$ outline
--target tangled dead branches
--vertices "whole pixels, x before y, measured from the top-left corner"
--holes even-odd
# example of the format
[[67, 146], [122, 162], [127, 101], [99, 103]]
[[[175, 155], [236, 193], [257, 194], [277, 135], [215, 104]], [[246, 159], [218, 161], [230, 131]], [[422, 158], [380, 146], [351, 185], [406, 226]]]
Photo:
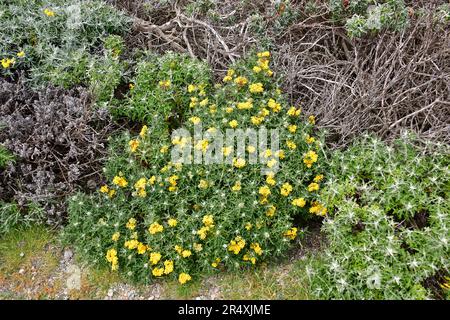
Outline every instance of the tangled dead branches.
[[0, 141], [18, 158], [15, 164], [0, 172], [0, 200], [17, 201], [19, 205], [24, 206], [31, 202], [42, 205], [47, 211], [49, 222], [60, 222], [65, 211], [65, 196], [80, 188], [95, 188], [101, 175], [101, 166], [106, 152], [105, 143], [113, 128], [110, 117], [105, 110], [92, 110], [90, 96], [83, 88], [68, 90], [49, 88], [39, 92], [30, 91], [21, 83], [9, 83], [0, 79], [0, 123], [3, 127], [0, 131]]
[[301, 39], [291, 40], [283, 45], [279, 51], [277, 64], [286, 74], [286, 89], [296, 103], [301, 103], [306, 111], [317, 114], [322, 128], [328, 129], [334, 135], [334, 144], [341, 145], [365, 131], [371, 131], [386, 139], [398, 136], [401, 129], [409, 129], [418, 133], [425, 138], [450, 142], [450, 42], [450, 29], [435, 24], [431, 15], [412, 21], [408, 29], [402, 32], [385, 32], [372, 38], [350, 41], [341, 30], [333, 28], [326, 30], [316, 28], [305, 31]]

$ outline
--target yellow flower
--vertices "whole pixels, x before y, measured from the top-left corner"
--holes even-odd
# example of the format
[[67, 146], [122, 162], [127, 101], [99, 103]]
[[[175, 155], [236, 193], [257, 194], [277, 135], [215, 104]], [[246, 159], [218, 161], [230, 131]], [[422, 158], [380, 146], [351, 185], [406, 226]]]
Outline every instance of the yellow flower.
[[294, 117], [298, 117], [300, 115], [301, 111], [301, 108], [297, 109], [293, 106], [288, 110], [287, 114], [290, 116]]
[[267, 198], [271, 193], [270, 188], [266, 185], [259, 188], [259, 194], [264, 197]]
[[228, 250], [233, 252], [233, 253], [237, 255], [245, 246], [245, 240], [241, 238], [243, 237], [238, 236], [233, 240], [231, 240], [228, 246]]
[[297, 129], [297, 126], [295, 125], [289, 125], [288, 127], [288, 131], [292, 133], [295, 133]]
[[274, 159], [272, 159], [267, 162], [267, 167], [271, 168], [277, 164], [277, 161]]
[[255, 264], [256, 263], [256, 259], [255, 257], [251, 257], [247, 254], [246, 253], [243, 257], [243, 260], [246, 261], [251, 261], [252, 264]]
[[174, 262], [171, 260], [167, 260], [165, 261], [164, 262], [164, 274], [171, 274], [169, 273], [173, 272], [174, 268]]
[[266, 178], [266, 183], [269, 185], [274, 186], [276, 184], [276, 180], [274, 178], [274, 174], [272, 173], [270, 174], [268, 174]]
[[251, 146], [249, 146], [246, 148], [248, 153], [252, 154], [253, 153], [257, 150], [256, 149], [255, 147], [250, 145]]
[[308, 133], [305, 138], [306, 143], [311, 144], [315, 142], [315, 138], [310, 136]]
[[252, 224], [249, 222], [248, 221], [245, 225], [245, 229], [247, 230], [251, 230], [252, 228]]
[[298, 229], [294, 227], [288, 230], [284, 233], [284, 236], [290, 239], [290, 240], [294, 240], [295, 239], [297, 235], [297, 231]]
[[249, 85], [249, 89], [250, 93], [262, 93], [264, 91], [263, 84], [261, 83], [254, 83]]
[[5, 58], [0, 61], [1, 63], [3, 68], [6, 69], [8, 68], [15, 63], [15, 59], [14, 59]]
[[100, 188], [100, 192], [103, 193], [108, 193], [109, 191], [109, 189], [107, 185], [104, 185]]
[[232, 80], [232, 77], [227, 75], [227, 77], [226, 75], [223, 79], [223, 82], [228, 82]]
[[182, 250], [182, 247], [178, 245], [175, 245], [174, 247], [175, 251], [179, 254], [181, 254]]
[[213, 226], [214, 222], [214, 219], [212, 215], [205, 215], [202, 220], [203, 224], [208, 227], [209, 227]]
[[116, 193], [116, 190], [112, 189], [110, 189], [108, 194], [109, 198], [113, 198]]
[[140, 144], [138, 140], [132, 140], [128, 142], [130, 143], [129, 144], [131, 152], [134, 152], [132, 153], [136, 152], [137, 149], [139, 145]]
[[25, 57], [25, 52], [23, 51], [21, 51], [17, 53], [17, 57], [21, 58]]
[[324, 176], [320, 174], [321, 175], [317, 175], [313, 180], [313, 181], [318, 183], [322, 181], [324, 177]]
[[270, 78], [273, 74], [273, 71], [271, 70], [267, 70], [266, 73]]
[[192, 93], [192, 92], [197, 90], [197, 87], [194, 85], [190, 84], [189, 86], [188, 84], [188, 92], [191, 93]]
[[145, 244], [141, 243], [139, 243], [137, 248], [138, 254], [142, 254], [141, 255], [145, 253], [147, 250], [147, 246]]
[[311, 182], [308, 186], [308, 190], [309, 192], [313, 192], [319, 190], [319, 184], [314, 182], [312, 184]]
[[191, 97], [190, 100], [191, 100], [189, 106], [191, 107], [189, 108], [193, 108], [197, 105], [198, 101], [198, 98], [196, 97]]
[[192, 254], [190, 250], [183, 250], [181, 255], [182, 255], [183, 258], [186, 258], [191, 256]]
[[229, 146], [230, 147], [223, 147], [222, 150], [224, 156], [229, 156], [233, 150], [233, 147]]
[[162, 256], [159, 252], [152, 252], [150, 255], [150, 262], [153, 264], [151, 265], [156, 265], [160, 260]]
[[126, 248], [130, 250], [135, 249], [138, 247], [139, 243], [140, 242], [134, 239], [133, 240], [129, 240], [125, 241], [124, 246]]
[[231, 190], [236, 192], [241, 190], [241, 183], [242, 182], [238, 181], [232, 186]]
[[154, 268], [152, 271], [153, 276], [158, 277], [162, 276], [165, 270], [164, 268]]
[[275, 215], [276, 211], [276, 207], [272, 205], [270, 206], [269, 206], [266, 212], [266, 216], [271, 217], [273, 217]]
[[304, 198], [297, 198], [292, 201], [292, 205], [297, 206], [302, 208], [303, 207], [306, 205], [306, 200], [305, 202]]
[[148, 131], [148, 128], [145, 124], [141, 129], [140, 133], [139, 134], [141, 138], [142, 136], [142, 138], [146, 135]]
[[269, 58], [270, 56], [270, 52], [268, 51], [263, 51], [265, 52], [261, 52], [257, 53], [257, 57], [260, 58]]
[[245, 159], [241, 158], [237, 158], [239, 159], [234, 159], [233, 161], [233, 165], [237, 168], [243, 168], [246, 164], [246, 163]]
[[256, 125], [257, 126], [261, 124], [264, 120], [264, 117], [262, 117], [252, 116], [251, 119], [252, 124]]
[[227, 76], [228, 76], [232, 77], [235, 73], [235, 70], [233, 69], [229, 69], [227, 72]]
[[130, 230], [134, 230], [136, 226], [136, 222], [137, 222], [135, 218], [130, 218], [126, 224], [126, 228]]
[[115, 232], [112, 236], [112, 241], [116, 242], [118, 241], [120, 237], [120, 233], [119, 232]]
[[312, 164], [316, 162], [317, 162], [318, 156], [316, 152], [312, 150], [311, 150], [306, 153], [305, 153], [303, 157], [303, 161], [309, 169], [310, 167], [311, 169]]
[[168, 152], [169, 148], [169, 146], [165, 145], [160, 148], [160, 153], [163, 153], [164, 154]]
[[206, 99], [203, 99], [202, 102], [201, 100], [199, 104], [200, 106], [204, 106], [208, 105], [209, 100], [208, 99], [207, 97]]
[[228, 107], [225, 109], [226, 113], [232, 113], [234, 109], [232, 107]]
[[248, 82], [247, 78], [240, 76], [238, 77], [234, 80], [235, 84], [237, 84], [239, 86], [243, 86], [247, 84]]
[[288, 183], [284, 183], [281, 188], [280, 191], [281, 195], [286, 196], [287, 196], [291, 193], [293, 189], [292, 185], [291, 185]]
[[237, 120], [233, 120], [229, 122], [229, 126], [232, 128], [236, 128], [238, 125], [238, 124]]
[[206, 239], [207, 233], [208, 232], [210, 228], [208, 227], [203, 227], [196, 231], [197, 234], [200, 238], [202, 240]]
[[286, 143], [287, 147], [291, 150], [295, 150], [297, 146], [296, 145], [293, 141], [289, 140], [287, 140]]
[[253, 107], [253, 103], [250, 99], [245, 102], [239, 102], [236, 107], [238, 108], [236, 109], [243, 110], [248, 110], [252, 108]]
[[253, 68], [253, 72], [258, 73], [262, 71], [261, 67], [257, 66], [254, 66]]
[[49, 17], [53, 17], [55, 16], [55, 12], [50, 9], [46, 8], [45, 10], [44, 8], [44, 14]]
[[309, 210], [310, 213], [315, 214], [319, 216], [325, 216], [327, 212], [327, 208], [323, 206], [323, 205], [316, 201], [312, 203], [312, 206]]
[[153, 222], [148, 229], [149, 233], [153, 235], [157, 233], [159, 233], [163, 231], [164, 227], [157, 222]]
[[203, 248], [202, 244], [196, 243], [194, 243], [193, 247], [196, 252], [199, 252], [203, 250]]
[[106, 256], [107, 261], [111, 263], [111, 267], [112, 271], [114, 271], [118, 269], [118, 261], [117, 252], [116, 250], [112, 248], [107, 251]]
[[138, 189], [144, 189], [146, 185], [147, 181], [146, 178], [142, 177], [144, 178], [140, 178], [134, 185], [135, 188]]
[[308, 117], [308, 119], [309, 123], [314, 125], [315, 123], [315, 117], [312, 115]]
[[163, 80], [159, 81], [159, 86], [165, 89], [170, 88], [171, 84], [171, 81], [169, 80]]
[[168, 225], [171, 227], [176, 227], [178, 223], [176, 219], [172, 218], [171, 217], [168, 221]]
[[191, 276], [189, 274], [185, 273], [182, 273], [180, 274], [178, 279], [181, 284], [185, 284], [187, 282], [191, 280]]
[[275, 156], [279, 158], [279, 159], [283, 159], [285, 158], [285, 154], [284, 150], [280, 150], [276, 152]]
[[129, 83], [129, 89], [132, 90], [136, 87], [135, 86], [133, 83]]
[[156, 181], [156, 176], [152, 176], [149, 180], [148, 178], [148, 182], [151, 186], [152, 184], [153, 186]]
[[258, 255], [262, 255], [263, 251], [259, 244], [257, 243], [252, 243], [250, 246], [250, 248], [254, 250], [254, 252]]
[[216, 268], [221, 261], [221, 260], [220, 258], [216, 258], [214, 262], [211, 263], [211, 266], [215, 268]]
[[194, 117], [189, 118], [189, 121], [193, 123], [195, 125], [201, 122], [201, 119], [198, 117], [194, 116]]
[[273, 111], [275, 112], [279, 112], [281, 109], [281, 104], [276, 102], [274, 99], [269, 99], [268, 103], [268, 107]]

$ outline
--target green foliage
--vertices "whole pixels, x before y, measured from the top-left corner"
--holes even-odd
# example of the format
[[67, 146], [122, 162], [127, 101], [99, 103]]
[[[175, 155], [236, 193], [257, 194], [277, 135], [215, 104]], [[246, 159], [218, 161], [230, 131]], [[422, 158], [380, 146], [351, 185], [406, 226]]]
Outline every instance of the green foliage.
[[408, 24], [408, 14], [406, 6], [403, 0], [387, 0], [383, 1], [363, 0], [352, 1], [330, 0], [329, 6], [335, 20], [341, 22], [345, 21], [345, 26], [350, 38], [361, 37], [367, 34], [375, 34], [384, 29], [395, 30], [401, 30]]
[[173, 53], [169, 53], [159, 57], [150, 53], [137, 65], [137, 73], [136, 77], [131, 85], [131, 90], [129, 102], [115, 111], [117, 115], [127, 117], [133, 120], [144, 122], [151, 122], [153, 115], [158, 114], [164, 117], [169, 117], [173, 113], [183, 114], [189, 104], [189, 98], [185, 93], [187, 86], [193, 83], [200, 85], [206, 89], [210, 85], [211, 73], [208, 67], [205, 63], [190, 58], [186, 55], [181, 55]]
[[0, 169], [4, 168], [7, 164], [14, 161], [14, 155], [8, 150], [4, 147], [0, 145]]
[[104, 41], [105, 54], [101, 57], [97, 57], [93, 58], [87, 72], [88, 82], [92, 93], [96, 99], [97, 103], [110, 102], [113, 97], [115, 89], [120, 85], [127, 68], [127, 62], [120, 59], [120, 56], [124, 49], [124, 44], [123, 39], [119, 36], [109, 36]]
[[319, 298], [330, 299], [423, 299], [431, 297], [431, 291], [424, 287], [424, 280], [440, 272], [449, 272], [450, 250], [448, 232], [450, 226], [449, 207], [449, 161], [448, 150], [440, 150], [427, 154], [421, 154], [413, 145], [414, 141], [410, 139], [398, 140], [391, 148], [374, 138], [364, 138], [349, 149], [335, 154], [332, 161], [332, 175], [323, 191], [322, 200], [327, 203], [331, 214], [324, 222], [323, 229], [329, 240], [329, 244], [324, 253], [310, 266], [308, 271], [314, 292]]
[[10, 74], [18, 69], [31, 70], [31, 79], [36, 86], [42, 86], [49, 82], [59, 86], [68, 87], [82, 82], [86, 73], [91, 51], [101, 44], [100, 40], [110, 34], [123, 34], [128, 30], [130, 20], [117, 10], [101, 1], [65, 1], [61, 0], [43, 1], [8, 1], [2, 0], [0, 12], [0, 58], [14, 60], [8, 65], [4, 65], [0, 73]]
[[[308, 186], [315, 180], [318, 188], [323, 176], [319, 175], [323, 170], [320, 138], [312, 138], [314, 118], [304, 121], [300, 116], [300, 109], [287, 106], [269, 67], [269, 52], [264, 52], [242, 61], [228, 71], [223, 80], [223, 84], [205, 85], [205, 73], [194, 72], [203, 65], [187, 58], [170, 54], [158, 60], [158, 64], [141, 63], [130, 99], [130, 105], [139, 106], [141, 112], [134, 117], [153, 120], [136, 136], [128, 133], [113, 140], [109, 160], [105, 168], [105, 183], [95, 195], [77, 194], [69, 203], [69, 223], [64, 232], [64, 238], [94, 263], [109, 264], [111, 268], [139, 281], [149, 281], [163, 275], [178, 278], [183, 272], [193, 276], [225, 269], [237, 270], [283, 254], [297, 235], [302, 233], [294, 218], [307, 219], [315, 214], [324, 215], [325, 209], [316, 201], [317, 189], [308, 190]], [[235, 125], [239, 128], [280, 128], [280, 152], [263, 149], [260, 154], [262, 160], [255, 164], [248, 163], [247, 154], [259, 151], [256, 144], [253, 151], [247, 147], [245, 158], [236, 157], [237, 139], [216, 149], [217, 154], [226, 156], [226, 161], [213, 164], [185, 164], [172, 162], [171, 150], [192, 150], [201, 155], [214, 150], [216, 142], [214, 132], [224, 132]], [[174, 110], [181, 113], [182, 126], [191, 133], [195, 122], [201, 124], [207, 133], [202, 137], [187, 138], [170, 131], [170, 123], [166, 115]], [[271, 171], [275, 164], [279, 164], [279, 171], [264, 175], [260, 172], [265, 168]], [[315, 155], [320, 159], [309, 162], [305, 154]], [[175, 104], [173, 94], [184, 103]], [[164, 265], [174, 263], [173, 272]], [[170, 86], [163, 82], [170, 79]]]
[[19, 227], [29, 227], [36, 224], [42, 222], [44, 215], [44, 211], [38, 206], [32, 203], [31, 203], [25, 208], [21, 208], [15, 203], [6, 203], [0, 200], [0, 236], [1, 236]]

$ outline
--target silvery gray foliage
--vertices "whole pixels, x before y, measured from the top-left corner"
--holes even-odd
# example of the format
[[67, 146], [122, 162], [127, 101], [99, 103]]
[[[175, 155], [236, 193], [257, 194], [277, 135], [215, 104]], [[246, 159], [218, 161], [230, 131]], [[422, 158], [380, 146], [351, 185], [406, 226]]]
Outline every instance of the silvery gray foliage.
[[0, 200], [17, 201], [19, 205], [25, 205], [31, 201], [43, 206], [46, 210], [48, 223], [60, 222], [64, 218], [65, 208], [64, 198], [76, 190], [95, 188], [101, 172], [101, 165], [104, 158], [106, 141], [114, 126], [107, 109], [93, 109], [90, 96], [83, 87], [66, 90], [49, 87], [37, 92], [30, 91], [21, 83], [10, 83], [4, 80], [0, 80], [0, 142], [17, 156], [17, 161], [0, 172]]

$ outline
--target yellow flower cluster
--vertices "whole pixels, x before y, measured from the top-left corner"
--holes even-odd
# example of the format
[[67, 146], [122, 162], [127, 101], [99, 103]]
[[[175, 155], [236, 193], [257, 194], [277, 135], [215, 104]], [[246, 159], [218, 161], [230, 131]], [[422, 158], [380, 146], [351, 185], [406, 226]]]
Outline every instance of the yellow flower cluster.
[[43, 11], [45, 15], [49, 17], [53, 17], [55, 16], [55, 12], [53, 10], [46, 8], [47, 9], [43, 9], [45, 10]]
[[309, 210], [310, 213], [320, 216], [325, 216], [327, 212], [327, 208], [322, 205], [322, 204], [317, 201], [313, 202], [311, 207]]
[[298, 229], [295, 227], [294, 227], [290, 229], [285, 232], [284, 235], [285, 236], [291, 240], [294, 240], [296, 238]]
[[125, 188], [128, 184], [127, 180], [123, 177], [121, 176], [115, 176], [113, 179], [113, 184], [114, 184], [122, 188]]
[[254, 83], [249, 85], [249, 91], [252, 93], [262, 93], [264, 90], [264, 88], [262, 83]]
[[311, 150], [306, 153], [305, 153], [303, 157], [303, 161], [308, 168], [311, 168], [314, 163], [317, 162], [318, 158], [318, 156], [316, 152], [312, 150]]
[[106, 257], [107, 261], [111, 263], [111, 269], [112, 271], [116, 271], [118, 268], [118, 261], [117, 252], [114, 248], [107, 250]]
[[14, 65], [16, 61], [15, 60], [13, 57], [12, 59], [6, 58], [2, 58], [4, 59], [0, 60], [1, 64], [4, 69], [7, 69], [11, 67], [11, 65]]
[[206, 215], [202, 218], [203, 226], [196, 232], [200, 239], [202, 240], [206, 239], [208, 231], [209, 232], [213, 227], [214, 229], [214, 219], [212, 215]]
[[163, 232], [164, 228], [162, 225], [157, 222], [153, 222], [148, 229], [149, 233], [153, 235], [158, 233]]
[[171, 81], [169, 80], [163, 80], [159, 81], [159, 86], [164, 89], [167, 89], [171, 87]]
[[231, 240], [228, 246], [228, 250], [233, 252], [233, 253], [237, 255], [245, 246], [246, 242], [241, 236], [238, 236], [234, 238], [236, 239]]

